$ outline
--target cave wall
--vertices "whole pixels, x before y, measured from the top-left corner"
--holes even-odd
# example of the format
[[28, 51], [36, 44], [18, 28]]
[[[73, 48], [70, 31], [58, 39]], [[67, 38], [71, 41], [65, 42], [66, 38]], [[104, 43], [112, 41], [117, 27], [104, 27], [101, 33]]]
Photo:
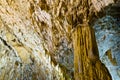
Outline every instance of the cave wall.
[[[71, 1], [65, 0], [0, 0], [0, 78], [1, 80], [14, 79], [28, 79], [53, 80], [66, 80], [73, 79], [73, 70], [74, 72], [73, 63], [73, 46], [72, 39], [71, 35], [75, 29], [75, 27], [78, 23], [81, 24], [85, 21], [92, 23], [93, 18], [97, 19], [99, 18], [97, 13], [105, 9], [103, 8], [114, 2], [113, 0], [101, 0], [100, 2], [96, 0], [88, 0], [89, 6], [84, 7], [86, 8], [80, 6], [81, 4], [85, 6], [84, 1], [78, 0], [69, 0]], [[100, 51], [100, 55], [107, 51], [107, 49], [103, 52]], [[90, 14], [84, 14], [88, 9], [89, 13]], [[110, 59], [104, 58], [108, 61]], [[84, 18], [84, 20], [81, 19]]]
[[[16, 79], [21, 80], [37, 80], [35, 79], [44, 80], [51, 80], [55, 79], [60, 80], [64, 80], [63, 74], [61, 69], [59, 68], [59, 64], [56, 64], [56, 66], [52, 60], [51, 62], [51, 58], [48, 52], [48, 55], [47, 52], [46, 54], [47, 50], [46, 48], [45, 50], [46, 44], [44, 44], [44, 40], [41, 38], [39, 33], [40, 29], [38, 26], [39, 20], [38, 22], [32, 19], [35, 18], [34, 12], [33, 14], [32, 12], [31, 14], [31, 10], [33, 10], [31, 4], [33, 4], [35, 5], [35, 2], [26, 0], [0, 0], [0, 79], [3, 80], [12, 80]], [[41, 13], [37, 13], [35, 13], [36, 15], [42, 13], [41, 14], [40, 17], [41, 15], [44, 20], [46, 16], [49, 17], [45, 20], [48, 22], [47, 20], [51, 21], [52, 20], [48, 19], [51, 18], [49, 14], [45, 11], [40, 12], [41, 10], [39, 6], [36, 10]], [[35, 16], [37, 17], [39, 16]], [[44, 27], [43, 25], [42, 27]], [[47, 27], [49, 27], [48, 25]], [[37, 30], [38, 28], [38, 32]], [[42, 15], [43, 14], [45, 15]]]
[[119, 36], [120, 32], [119, 34], [120, 28], [120, 21], [117, 19], [108, 15], [104, 17], [95, 22], [94, 28], [95, 30], [96, 35], [96, 39], [98, 44], [99, 53], [101, 61], [106, 65], [109, 70], [109, 72], [110, 72], [113, 79], [114, 80], [119, 80], [120, 78], [120, 73], [119, 75], [120, 71], [119, 73], [120, 66], [119, 61], [120, 63], [120, 58], [119, 60], [120, 54], [119, 55], [120, 51], [120, 34]]

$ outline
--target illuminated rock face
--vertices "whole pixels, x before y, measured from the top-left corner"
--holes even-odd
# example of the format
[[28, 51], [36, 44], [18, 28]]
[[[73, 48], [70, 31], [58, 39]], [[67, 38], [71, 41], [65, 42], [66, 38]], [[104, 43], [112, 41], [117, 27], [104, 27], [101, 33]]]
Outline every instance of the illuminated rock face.
[[[47, 48], [45, 43], [38, 31], [39, 30], [40, 31], [38, 24], [45, 19], [45, 23], [49, 25], [45, 27], [51, 27], [51, 22], [50, 24], [51, 19], [50, 15], [45, 11], [41, 11], [38, 6], [38, 8], [37, 9], [37, 4], [33, 3], [32, 1], [22, 0], [0, 0], [0, 42], [0, 80], [12, 80], [16, 79], [21, 80], [44, 80], [64, 80], [63, 74], [61, 68], [60, 70], [58, 63], [56, 66], [51, 59], [51, 58], [49, 54], [47, 54], [48, 51], [44, 49], [48, 49]], [[36, 8], [34, 13], [31, 12], [31, 4], [35, 6], [36, 5]], [[38, 22], [32, 18], [39, 18], [39, 14], [41, 19]], [[42, 26], [40, 27], [44, 27], [46, 26]]]
[[[79, 23], [81, 27], [81, 25], [85, 25], [84, 22], [88, 23], [92, 23], [93, 18], [96, 18], [98, 10], [99, 9], [108, 5], [114, 1], [110, 0], [101, 0], [101, 6], [96, 6], [98, 5], [94, 4], [94, 0], [69, 0], [71, 1], [65, 0], [0, 0], [0, 80], [12, 80], [16, 79], [21, 80], [69, 80], [73, 80], [74, 64], [75, 59], [73, 59], [73, 55], [75, 50], [77, 49], [73, 48], [73, 43], [75, 43], [74, 38], [72, 35], [77, 29], [76, 27]], [[94, 56], [89, 54], [89, 58], [91, 58], [93, 62], [94, 60], [92, 57]], [[99, 68], [101, 63], [99, 64], [97, 63], [96, 65], [98, 69]], [[86, 59], [89, 63], [89, 59], [83, 58], [84, 59]], [[120, 72], [118, 71], [117, 71], [118, 75]], [[102, 54], [100, 51], [100, 55]], [[106, 60], [110, 60], [108, 59], [106, 58]], [[91, 74], [88, 76], [92, 76]], [[103, 70], [104, 72], [104, 67]], [[94, 69], [93, 72], [94, 74]]]

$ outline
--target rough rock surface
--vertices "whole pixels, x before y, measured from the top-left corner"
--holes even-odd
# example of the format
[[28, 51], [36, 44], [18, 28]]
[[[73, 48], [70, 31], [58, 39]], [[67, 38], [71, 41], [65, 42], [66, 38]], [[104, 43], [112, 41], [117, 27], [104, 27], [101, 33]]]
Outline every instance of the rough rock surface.
[[[73, 49], [71, 35], [74, 30], [73, 26], [71, 25], [76, 25], [77, 21], [82, 22], [81, 19], [83, 17], [84, 11], [88, 11], [82, 7], [79, 7], [80, 3], [84, 4], [84, 2], [80, 2], [80, 0], [69, 0], [71, 1], [65, 0], [0, 0], [0, 80], [13, 80], [15, 79], [22, 80], [66, 80], [73, 79], [73, 70], [74, 72], [73, 63]], [[90, 14], [88, 15], [97, 15], [94, 9], [98, 11], [102, 9], [104, 7], [114, 2], [112, 1], [114, 0], [101, 0], [98, 7], [98, 0], [95, 5], [94, 3], [89, 9], [94, 11], [88, 13]], [[119, 66], [120, 65], [118, 65], [118, 68], [115, 66], [111, 66], [117, 70], [113, 70], [117, 73], [116, 74], [112, 74], [112, 72], [110, 73], [114, 76], [118, 74], [120, 77]], [[102, 53], [102, 49], [105, 47], [100, 45], [103, 43], [97, 45], [101, 47], [100, 49], [100, 56], [104, 54], [109, 48], [105, 49]], [[119, 55], [119, 51], [118, 53], [114, 53], [117, 60], [116, 64], [117, 64], [119, 64], [119, 59], [117, 55]], [[108, 61], [112, 64], [112, 62], [106, 57], [105, 56], [105, 61], [102, 62]], [[92, 16], [88, 17], [92, 19], [94, 17]], [[99, 30], [104, 32], [104, 29]], [[115, 38], [116, 38], [120, 35], [116, 35]], [[100, 36], [96, 38], [99, 40]], [[80, 19], [76, 21], [76, 18]], [[101, 58], [101, 60], [103, 60], [102, 56]], [[111, 71], [109, 67], [108, 65], [109, 70]], [[116, 79], [113, 76], [114, 80]], [[92, 0], [95, 4], [94, 0]], [[85, 15], [84, 17], [86, 17], [86, 13]], [[89, 22], [93, 21], [91, 20], [92, 21], [87, 21]], [[108, 23], [104, 24], [107, 25]], [[114, 47], [113, 45], [110, 46]], [[107, 65], [109, 64], [104, 63]], [[112, 29], [111, 26], [110, 29]]]
[[119, 80], [120, 78], [120, 57], [119, 59], [120, 55], [120, 20], [112, 17], [110, 16], [106, 16], [100, 19], [95, 23], [94, 28], [96, 32], [96, 37], [98, 45], [100, 56], [101, 61], [107, 66], [112, 76], [113, 80]]
[[[38, 7], [35, 12], [36, 12], [34, 16], [33, 13], [29, 10], [33, 10], [31, 8], [32, 1], [22, 0], [0, 0], [0, 80], [12, 80], [16, 79], [21, 80], [31, 80], [35, 79], [42, 80], [64, 80], [62, 72], [58, 65], [55, 65], [51, 60], [51, 58], [49, 54], [47, 54], [44, 47], [46, 46], [43, 41], [39, 34], [36, 30], [38, 29], [37, 22], [38, 21], [36, 21], [32, 19], [36, 16], [37, 17], [40, 17], [36, 15], [40, 14], [41, 20], [45, 19], [46, 21], [50, 26], [46, 26], [48, 27], [50, 27], [51, 26], [50, 20], [50, 15], [45, 11], [40, 11], [42, 10]], [[47, 16], [48, 19], [44, 18]], [[44, 27], [45, 27], [45, 26], [41, 26]], [[42, 15], [43, 14], [45, 15]], [[38, 22], [39, 23], [39, 20]]]

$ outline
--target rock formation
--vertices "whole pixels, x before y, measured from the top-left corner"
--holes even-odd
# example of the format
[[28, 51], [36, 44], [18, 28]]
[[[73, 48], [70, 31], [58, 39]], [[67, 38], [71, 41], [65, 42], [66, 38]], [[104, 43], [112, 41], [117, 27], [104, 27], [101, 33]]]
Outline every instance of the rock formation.
[[[110, 76], [109, 72], [103, 63], [101, 63], [102, 59], [99, 55], [98, 48], [99, 50], [99, 43], [97, 49], [97, 45], [94, 33], [93, 26], [98, 19], [106, 15], [108, 15], [119, 18], [119, 13], [117, 13], [118, 8], [119, 0], [115, 1], [111, 0], [0, 0], [0, 80], [75, 80], [101, 80], [105, 79], [107, 80], [111, 80], [111, 76]], [[114, 64], [114, 60], [108, 55], [108, 60], [115, 65], [119, 60]], [[94, 28], [97, 32], [98, 26], [97, 28], [95, 24]], [[120, 74], [120, 69], [116, 73]], [[111, 14], [111, 12], [115, 12], [115, 14]]]

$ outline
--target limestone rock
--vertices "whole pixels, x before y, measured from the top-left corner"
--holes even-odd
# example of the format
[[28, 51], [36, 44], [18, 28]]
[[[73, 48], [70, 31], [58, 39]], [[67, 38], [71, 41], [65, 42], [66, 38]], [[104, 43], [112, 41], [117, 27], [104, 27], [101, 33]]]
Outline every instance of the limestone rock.
[[120, 21], [119, 20], [110, 16], [106, 16], [100, 19], [95, 23], [94, 28], [96, 33], [96, 37], [98, 45], [99, 52], [100, 54], [100, 58], [103, 63], [107, 66], [112, 76], [113, 80], [118, 80], [120, 79], [119, 74], [120, 58], [119, 59], [120, 55], [120, 45], [119, 47], [120, 43], [120, 23], [119, 25]]
[[[0, 80], [15, 80], [13, 79], [20, 80], [73, 80], [74, 65], [73, 60], [74, 52], [72, 38], [72, 34], [76, 28], [77, 24], [84, 25], [86, 25], [88, 22], [90, 25], [95, 17], [95, 20], [100, 10], [110, 4], [114, 2], [113, 0], [100, 0], [100, 3], [98, 2], [99, 0], [46, 0], [0, 0]], [[97, 35], [97, 39], [99, 40], [99, 35]], [[100, 52], [100, 56], [101, 55], [105, 53]], [[119, 71], [116, 72], [119, 74]], [[118, 64], [118, 60], [117, 58], [117, 62]], [[104, 46], [100, 47], [103, 48]], [[107, 51], [106, 49], [104, 52]], [[100, 46], [99, 43], [98, 46]]]

